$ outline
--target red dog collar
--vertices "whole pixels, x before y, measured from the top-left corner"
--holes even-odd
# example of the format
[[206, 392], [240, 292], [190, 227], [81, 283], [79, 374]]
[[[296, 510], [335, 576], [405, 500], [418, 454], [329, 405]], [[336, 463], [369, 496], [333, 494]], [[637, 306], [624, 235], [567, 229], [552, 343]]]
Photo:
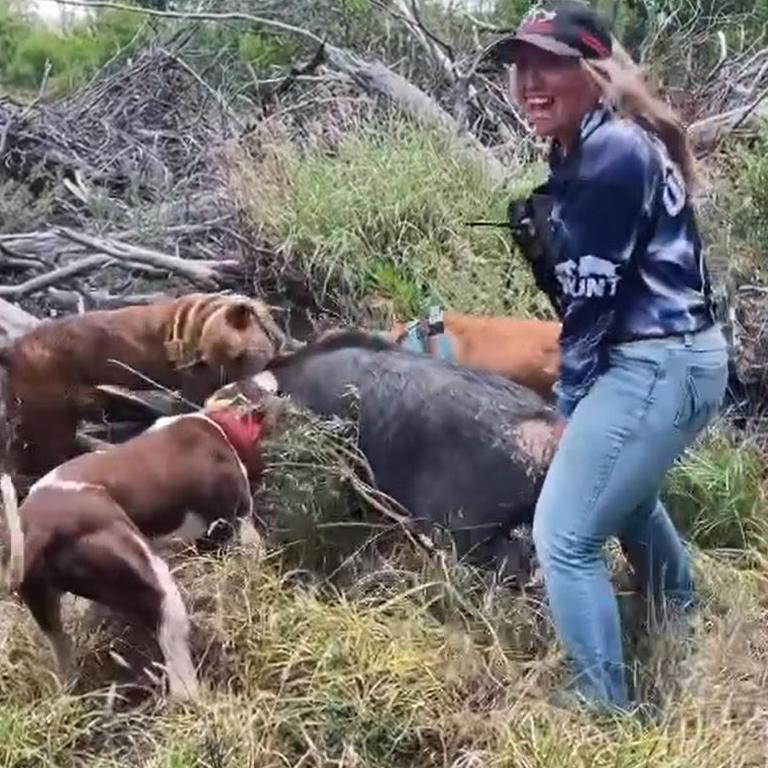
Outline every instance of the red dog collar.
[[221, 428], [239, 456], [244, 457], [261, 438], [263, 431], [263, 416], [252, 411], [244, 414], [239, 414], [235, 411], [225, 408], [206, 414], [209, 418]]

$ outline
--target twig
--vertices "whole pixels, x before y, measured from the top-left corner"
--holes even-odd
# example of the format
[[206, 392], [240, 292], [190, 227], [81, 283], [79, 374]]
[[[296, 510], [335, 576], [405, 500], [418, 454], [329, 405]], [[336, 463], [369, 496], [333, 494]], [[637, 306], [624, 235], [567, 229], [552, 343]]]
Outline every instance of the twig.
[[325, 57], [324, 42], [318, 48], [308, 63], [299, 67], [292, 67], [289, 73], [280, 83], [273, 93], [275, 97], [281, 96], [289, 90], [297, 79], [304, 77], [315, 71], [323, 62]]
[[221, 110], [227, 114], [242, 132], [246, 127], [224, 100], [220, 93], [216, 92], [198, 73], [181, 58], [161, 48], [161, 52], [168, 56], [173, 60], [197, 81], [203, 88], [207, 90], [218, 104]]
[[399, 528], [404, 532], [408, 539], [418, 547], [424, 550], [430, 555], [434, 555], [436, 551], [434, 544], [423, 534], [414, 530], [410, 519], [395, 512], [389, 507], [376, 499], [368, 490], [369, 486], [353, 476], [351, 479], [351, 483], [356, 492], [369, 504], [377, 511], [381, 514], [397, 523]]
[[729, 133], [735, 132], [765, 99], [768, 95], [768, 87], [766, 87], [753, 102], [752, 104], [748, 106], [740, 117], [733, 125], [729, 131]]
[[[352, 474], [351, 482], [356, 491], [373, 507], [382, 514], [397, 523], [411, 541], [431, 555], [435, 553], [435, 546], [427, 537], [414, 529], [413, 522], [409, 515], [396, 512], [392, 507], [397, 506], [404, 509], [396, 500], [373, 486], [363, 482]], [[341, 444], [337, 444], [337, 450], [364, 470], [370, 481], [374, 480], [373, 471], [365, 456], [359, 451], [353, 452]], [[386, 500], [387, 505], [375, 497], [377, 496]]]
[[441, 48], [449, 58], [451, 62], [455, 62], [455, 53], [453, 49], [449, 44], [442, 40], [426, 26], [421, 18], [416, 0], [411, 0], [410, 4], [410, 8], [413, 18], [426, 36], [435, 44]]
[[50, 60], [47, 57], [44, 72], [35, 102], [33, 104], [41, 100], [44, 96], [50, 74], [52, 65]]
[[[112, 358], [108, 358], [107, 362], [118, 366], [142, 379], [147, 383], [159, 390], [164, 392], [181, 403], [188, 406], [194, 411], [200, 410], [200, 406], [188, 400], [179, 393], [164, 386], [145, 374], [137, 370], [131, 366], [119, 360]], [[97, 388], [105, 387], [104, 392], [110, 392], [109, 385], [97, 385]], [[114, 386], [111, 391], [116, 391]]]
[[[29, 115], [35, 106], [42, 100], [51, 70], [51, 64], [50, 59], [46, 59], [46, 63], [44, 72], [40, 87], [37, 95], [22, 111], [19, 117], [20, 122], [25, 120]], [[6, 148], [7, 138], [13, 119], [10, 115], [6, 124], [0, 137], [0, 158], [2, 158]]]

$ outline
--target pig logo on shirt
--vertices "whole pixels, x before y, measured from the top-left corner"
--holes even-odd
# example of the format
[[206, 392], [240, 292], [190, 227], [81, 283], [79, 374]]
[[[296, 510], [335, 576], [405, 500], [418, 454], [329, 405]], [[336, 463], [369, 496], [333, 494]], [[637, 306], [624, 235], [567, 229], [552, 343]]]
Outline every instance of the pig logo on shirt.
[[608, 260], [591, 255], [587, 255], [580, 258], [578, 262], [570, 259], [555, 266], [555, 274], [560, 284], [564, 295], [574, 298], [610, 297], [615, 296], [619, 280], [618, 265]]

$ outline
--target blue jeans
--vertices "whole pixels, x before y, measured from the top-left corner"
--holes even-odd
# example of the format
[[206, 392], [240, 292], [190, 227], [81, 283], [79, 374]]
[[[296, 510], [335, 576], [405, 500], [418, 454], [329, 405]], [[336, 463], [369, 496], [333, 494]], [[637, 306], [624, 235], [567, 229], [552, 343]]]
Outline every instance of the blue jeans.
[[625, 676], [618, 608], [601, 549], [610, 536], [618, 537], [633, 567], [641, 589], [658, 600], [664, 597], [685, 607], [693, 604], [694, 594], [688, 555], [659, 497], [665, 473], [719, 411], [727, 381], [727, 347], [719, 325], [686, 337], [632, 342], [611, 347], [608, 367], [573, 412], [547, 475], [536, 507], [533, 535], [557, 632], [575, 670], [574, 687], [588, 698], [625, 710], [629, 705]]

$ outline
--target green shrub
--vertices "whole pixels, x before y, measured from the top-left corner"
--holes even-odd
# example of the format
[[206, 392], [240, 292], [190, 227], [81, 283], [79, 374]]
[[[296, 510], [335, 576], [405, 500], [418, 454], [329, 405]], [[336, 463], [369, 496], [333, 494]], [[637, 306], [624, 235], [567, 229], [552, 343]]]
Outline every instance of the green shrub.
[[259, 67], [274, 66], [286, 66], [295, 61], [296, 55], [295, 47], [288, 39], [258, 33], [246, 32], [239, 37], [238, 46], [238, 53], [241, 59]]

